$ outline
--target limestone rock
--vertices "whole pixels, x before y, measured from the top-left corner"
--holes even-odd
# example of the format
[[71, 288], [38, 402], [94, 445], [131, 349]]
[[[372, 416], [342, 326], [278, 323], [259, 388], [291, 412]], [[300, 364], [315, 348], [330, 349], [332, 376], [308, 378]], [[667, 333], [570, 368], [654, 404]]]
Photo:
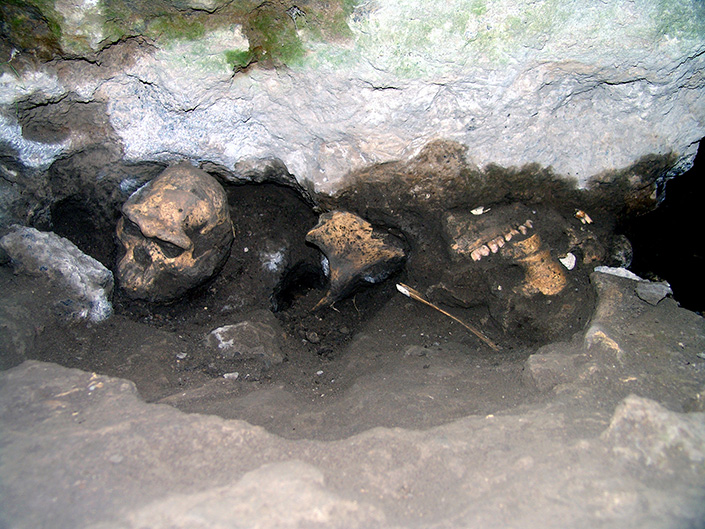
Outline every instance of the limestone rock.
[[640, 281], [636, 287], [636, 293], [639, 298], [650, 304], [655, 305], [660, 301], [669, 295], [674, 294], [670, 286], [667, 282], [660, 282]]
[[71, 242], [51, 232], [41, 232], [31, 227], [15, 226], [12, 231], [0, 239], [0, 245], [9, 255], [16, 272], [37, 276], [44, 276], [66, 292], [60, 308], [72, 319], [87, 319], [94, 322], [105, 320], [112, 314], [112, 306], [109, 299], [113, 289], [113, 274], [96, 260], [86, 255]]
[[561, 344], [565, 350], [565, 344], [558, 343], [541, 348], [537, 353], [532, 355], [527, 359], [525, 371], [523, 373], [524, 380], [529, 384], [535, 387], [540, 391], [547, 391], [562, 383], [570, 381], [575, 377], [576, 361], [574, 356], [561, 352]]
[[664, 471], [685, 470], [698, 470], [702, 472], [705, 467], [705, 414], [699, 413], [680, 414], [670, 411], [651, 399], [630, 395], [617, 407], [609, 427], [602, 436], [611, 443], [613, 451], [626, 460]]
[[32, 351], [36, 338], [36, 330], [32, 324], [36, 319], [36, 315], [31, 314], [19, 301], [7, 299], [3, 296], [0, 300], [0, 371], [22, 363], [26, 358], [28, 353]]
[[[357, 4], [329, 2], [329, 11], [292, 19], [283, 4], [267, 4], [270, 21], [276, 21], [274, 36], [257, 33], [248, 17], [216, 2], [180, 2], [163, 17], [147, 3], [131, 7], [132, 17], [111, 18], [101, 4], [60, 1], [44, 14], [61, 28], [61, 47], [75, 54], [93, 53], [125, 36], [144, 35], [154, 41], [116, 63], [106, 59], [121, 46], [133, 45], [125, 40], [89, 64], [45, 65], [35, 72], [3, 74], [0, 95], [8, 124], [3, 133], [27, 164], [62, 153], [56, 146], [37, 157], [37, 145], [14, 133], [12, 104], [33, 94], [49, 103], [74, 93], [86, 101], [100, 99], [107, 102], [107, 117], [123, 144], [127, 160], [170, 162], [185, 158], [216, 163], [231, 169], [242, 159], [279, 158], [301, 182], [308, 181], [319, 191], [331, 193], [347, 185], [350, 170], [412, 155], [433, 138], [445, 138], [469, 146], [468, 157], [480, 167], [493, 163], [506, 167], [537, 163], [584, 185], [591, 178], [625, 168], [651, 154], [673, 153], [668, 171], [680, 172], [692, 165], [697, 143], [705, 134], [703, 3], [693, 0], [596, 3], [590, 0], [568, 0], [564, 2], [437, 0], [422, 3], [375, 0]], [[336, 20], [338, 32], [314, 28], [314, 21]], [[275, 51], [271, 43], [279, 43], [279, 57], [266, 58]]]
[[[238, 482], [187, 495], [172, 495], [165, 500], [157, 501], [130, 515], [130, 520], [134, 527], [168, 527], [174, 529], [227, 529], [233, 527], [232, 521], [237, 520], [239, 527], [265, 527], [300, 528], [316, 526], [345, 529], [377, 527], [385, 515], [379, 510], [339, 496], [325, 487], [323, 473], [315, 467], [298, 460], [290, 460], [284, 462], [267, 464], [246, 474]], [[262, 524], [262, 515], [267, 511], [267, 523]]]
[[[602, 440], [578, 425], [600, 423], [591, 402], [575, 416], [565, 405], [538, 409], [528, 406], [521, 412], [473, 416], [430, 429], [378, 428], [334, 442], [306, 439], [291, 441], [240, 420], [225, 420], [211, 415], [182, 413], [170, 406], [141, 402], [132, 382], [39, 362], [30, 361], [0, 374], [0, 438], [2, 445], [3, 494], [0, 498], [0, 521], [8, 527], [191, 528], [272, 527], [309, 528], [486, 527], [500, 520], [506, 527], [603, 527], [613, 529], [635, 526], [652, 528], [701, 527], [705, 516], [702, 497], [702, 414], [675, 414], [646, 399], [630, 398]], [[625, 447], [638, 456], [650, 454], [676, 471], [663, 480], [665, 466], [641, 465], [634, 470], [618, 464], [631, 452], [609, 454], [603, 447]]]
[[273, 365], [280, 364], [283, 360], [280, 338], [283, 332], [274, 316], [269, 311], [259, 311], [252, 314], [246, 319], [238, 323], [224, 326], [215, 329], [208, 334], [205, 339], [205, 344], [212, 353], [227, 359], [248, 360], [254, 360], [262, 363], [266, 369]]

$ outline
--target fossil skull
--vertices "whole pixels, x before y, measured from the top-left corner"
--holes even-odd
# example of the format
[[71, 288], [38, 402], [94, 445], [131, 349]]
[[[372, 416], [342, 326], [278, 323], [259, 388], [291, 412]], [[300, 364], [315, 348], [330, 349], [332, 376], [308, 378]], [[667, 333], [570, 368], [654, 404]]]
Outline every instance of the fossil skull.
[[120, 285], [130, 297], [156, 302], [167, 302], [175, 300], [191, 289], [203, 283], [217, 273], [228, 258], [233, 239], [233, 230], [225, 191], [213, 177], [185, 162], [169, 168], [133, 194], [122, 207], [122, 215], [117, 224], [117, 236], [125, 252], [117, 264], [117, 277]]

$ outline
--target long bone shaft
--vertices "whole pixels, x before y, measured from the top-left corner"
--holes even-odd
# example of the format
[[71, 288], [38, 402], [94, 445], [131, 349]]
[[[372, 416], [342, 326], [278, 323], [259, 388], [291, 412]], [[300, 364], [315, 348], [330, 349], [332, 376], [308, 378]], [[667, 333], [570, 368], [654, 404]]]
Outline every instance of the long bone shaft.
[[427, 300], [416, 290], [402, 283], [398, 283], [396, 286], [397, 290], [408, 297], [431, 307], [457, 322], [474, 334], [492, 349], [495, 351], [500, 351], [499, 347], [480, 331], [474, 327], [466, 323]]

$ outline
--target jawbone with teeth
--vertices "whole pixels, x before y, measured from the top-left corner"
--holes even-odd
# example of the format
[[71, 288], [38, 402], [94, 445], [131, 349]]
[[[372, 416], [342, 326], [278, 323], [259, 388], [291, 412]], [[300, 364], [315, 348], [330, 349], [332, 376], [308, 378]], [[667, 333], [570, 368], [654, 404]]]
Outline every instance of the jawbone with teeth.
[[553, 245], [559, 240], [567, 240], [562, 216], [548, 209], [534, 211], [520, 203], [481, 209], [446, 213], [443, 226], [447, 245], [453, 264], [440, 282], [429, 289], [429, 296], [438, 302], [467, 307], [487, 304], [493, 318], [506, 333], [523, 334], [531, 341], [556, 338], [555, 334], [569, 333], [583, 316], [577, 316], [581, 309], [577, 288], [567, 288], [575, 283], [557, 257], [562, 254], [543, 240], [545, 234]]
[[449, 248], [455, 260], [465, 259], [469, 256], [476, 263], [484, 258], [498, 253], [514, 261], [524, 269], [526, 277], [520, 292], [525, 295], [533, 295], [539, 292], [545, 295], [556, 295], [565, 288], [567, 281], [560, 263], [551, 256], [550, 249], [543, 244], [539, 235], [534, 230], [534, 213], [520, 203], [487, 210], [481, 215], [458, 213], [449, 213], [445, 220], [445, 231], [450, 240]]

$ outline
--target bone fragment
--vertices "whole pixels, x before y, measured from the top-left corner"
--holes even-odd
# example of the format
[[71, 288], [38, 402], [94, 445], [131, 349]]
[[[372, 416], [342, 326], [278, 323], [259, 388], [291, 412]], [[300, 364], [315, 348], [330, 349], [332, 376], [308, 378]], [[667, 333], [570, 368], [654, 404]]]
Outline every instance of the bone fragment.
[[582, 210], [576, 210], [575, 215], [576, 218], [580, 220], [582, 224], [591, 224], [594, 222], [593, 221], [587, 213]]
[[474, 334], [492, 349], [498, 352], [500, 348], [479, 330], [456, 317], [427, 300], [417, 291], [411, 287], [402, 283], [398, 283], [396, 286], [397, 290], [404, 295], [431, 307], [452, 319], [463, 326]]

